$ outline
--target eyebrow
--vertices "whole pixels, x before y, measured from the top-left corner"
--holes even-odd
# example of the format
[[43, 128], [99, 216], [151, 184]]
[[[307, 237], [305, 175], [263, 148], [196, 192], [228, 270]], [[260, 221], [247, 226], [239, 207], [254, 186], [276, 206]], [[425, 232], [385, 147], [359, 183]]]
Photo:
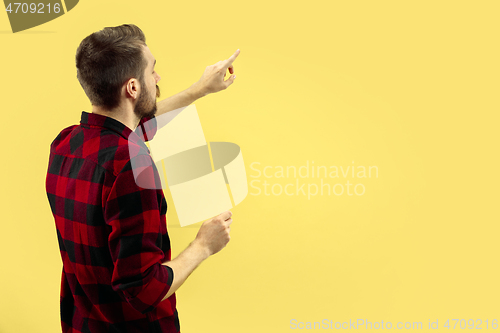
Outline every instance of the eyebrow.
[[156, 58], [153, 65], [153, 69], [156, 63]]

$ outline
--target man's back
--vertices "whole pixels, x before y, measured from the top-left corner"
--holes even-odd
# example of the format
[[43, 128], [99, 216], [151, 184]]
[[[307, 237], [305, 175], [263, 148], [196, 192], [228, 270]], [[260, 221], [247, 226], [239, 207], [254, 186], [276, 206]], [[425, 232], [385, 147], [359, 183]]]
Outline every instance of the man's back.
[[[61, 321], [63, 332], [179, 332], [175, 294], [161, 303], [173, 282], [173, 269], [160, 263], [171, 260], [170, 244], [165, 219], [167, 205], [162, 189], [148, 189], [137, 186], [134, 175], [134, 165], [149, 165], [140, 176], [149, 181], [159, 183], [158, 173], [142, 137], [117, 120], [97, 114], [82, 112], [81, 124], [67, 127], [52, 141], [46, 184], [47, 194], [55, 220], [63, 265], [61, 288]], [[154, 135], [155, 127], [149, 129], [142, 127], [147, 119], [142, 119], [140, 127], [149, 139]]]

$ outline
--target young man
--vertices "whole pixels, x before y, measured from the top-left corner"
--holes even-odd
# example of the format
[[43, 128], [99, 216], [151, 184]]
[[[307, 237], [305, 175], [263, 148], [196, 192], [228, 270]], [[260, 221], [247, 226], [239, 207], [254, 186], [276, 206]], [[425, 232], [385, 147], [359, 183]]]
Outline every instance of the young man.
[[[231, 211], [227, 211], [203, 223], [196, 237], [180, 255], [171, 261], [170, 242], [166, 227], [167, 204], [162, 189], [141, 188], [137, 185], [133, 174], [130, 151], [139, 151], [141, 158], [150, 159], [149, 151], [144, 142], [152, 138], [156, 132], [155, 116], [186, 106], [202, 96], [225, 89], [234, 82], [235, 74], [224, 81], [226, 70], [234, 74], [233, 62], [239, 53], [239, 49], [228, 59], [207, 67], [200, 80], [184, 91], [156, 104], [156, 97], [161, 96], [157, 84], [160, 78], [154, 67], [156, 61], [146, 44], [143, 32], [134, 25], [107, 27], [86, 37], [78, 47], [76, 57], [77, 77], [92, 105], [92, 113], [82, 112], [80, 124], [64, 128], [52, 143], [46, 180], [46, 191], [55, 221], [63, 264], [60, 303], [62, 332], [180, 332], [175, 292], [200, 263], [226, 246], [230, 238]], [[156, 182], [159, 176], [152, 159], [147, 161], [153, 167], [140, 175]]]

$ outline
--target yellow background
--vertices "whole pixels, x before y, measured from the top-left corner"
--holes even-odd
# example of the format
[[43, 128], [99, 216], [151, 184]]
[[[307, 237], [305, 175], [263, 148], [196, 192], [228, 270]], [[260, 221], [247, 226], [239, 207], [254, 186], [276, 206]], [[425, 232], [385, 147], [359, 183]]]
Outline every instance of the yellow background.
[[[250, 182], [252, 161], [271, 166], [303, 165], [308, 161], [327, 166], [377, 165], [380, 177], [363, 180], [367, 192], [362, 196], [280, 196], [250, 195], [233, 210], [232, 238], [226, 249], [200, 265], [177, 294], [182, 332], [290, 332], [290, 320], [306, 321], [363, 319], [378, 322], [421, 321], [426, 331], [429, 319], [443, 325], [446, 319], [500, 319], [499, 302], [499, 129], [499, 9], [498, 1], [247, 1], [110, 1], [82, 0], [74, 9], [58, 19], [21, 33], [11, 34], [6, 12], [0, 13], [2, 130], [1, 191], [1, 219], [0, 332], [60, 332], [59, 303], [61, 263], [54, 223], [44, 188], [50, 141], [65, 127], [79, 123], [82, 109], [90, 112], [91, 106], [76, 78], [75, 51], [83, 37], [106, 26], [134, 23], [146, 32], [147, 42], [156, 59], [163, 99], [188, 87], [200, 77], [205, 67], [230, 56], [238, 47], [242, 51], [235, 63], [236, 82], [228, 89], [195, 102], [207, 140], [235, 142], [241, 147]], [[180, 229], [169, 196], [168, 226], [175, 257], [195, 236], [200, 224]], [[296, 179], [270, 179], [283, 185]]]

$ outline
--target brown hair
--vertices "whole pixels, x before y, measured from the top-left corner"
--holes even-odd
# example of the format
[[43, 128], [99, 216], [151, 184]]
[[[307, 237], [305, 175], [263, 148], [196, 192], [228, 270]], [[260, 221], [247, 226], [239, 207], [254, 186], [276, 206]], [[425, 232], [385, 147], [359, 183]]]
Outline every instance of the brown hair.
[[77, 78], [89, 99], [93, 105], [111, 109], [119, 105], [122, 85], [132, 77], [138, 79], [142, 86], [147, 62], [144, 56], [142, 47], [145, 43], [145, 36], [141, 29], [131, 23], [115, 27], [107, 27], [86, 37], [82, 41], [77, 50], [76, 56]]

